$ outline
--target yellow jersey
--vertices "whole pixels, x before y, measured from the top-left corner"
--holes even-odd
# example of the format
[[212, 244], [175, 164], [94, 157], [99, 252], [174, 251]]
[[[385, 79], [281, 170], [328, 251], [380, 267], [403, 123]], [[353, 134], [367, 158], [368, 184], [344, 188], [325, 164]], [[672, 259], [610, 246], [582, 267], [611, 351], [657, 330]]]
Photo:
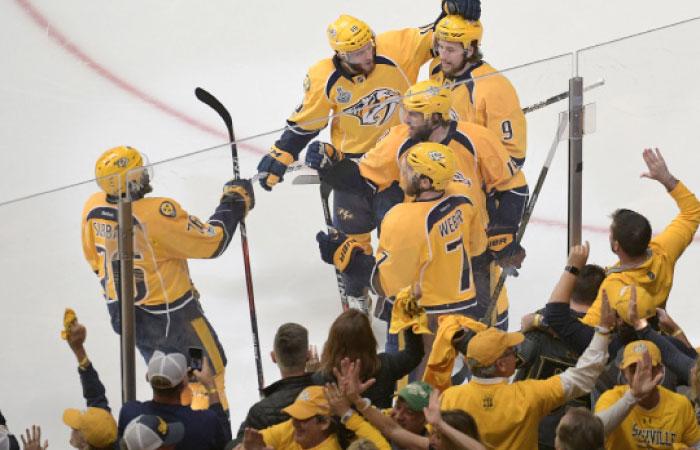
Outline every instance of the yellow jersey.
[[[302, 448], [294, 439], [295, 430], [291, 419], [279, 424], [260, 430], [266, 446], [270, 446], [277, 450], [302, 450]], [[368, 439], [376, 445], [379, 450], [390, 450], [391, 446], [379, 431], [357, 413], [354, 413], [348, 420], [344, 426], [354, 432], [356, 436]], [[305, 450], [342, 450], [336, 435], [332, 434], [317, 446]]]
[[[689, 446], [700, 440], [700, 429], [697, 422], [692, 405], [686, 397], [666, 389], [661, 386], [657, 386], [660, 396], [660, 403], [654, 408], [648, 411], [636, 404], [619, 427], [606, 437], [606, 450], [635, 450], [640, 448], [653, 449], [666, 449], [679, 448], [678, 444], [684, 444]], [[629, 389], [629, 385], [621, 385], [613, 388], [603, 393], [595, 405], [595, 412], [603, 411], [614, 405]]]
[[[491, 131], [477, 124], [452, 121], [449, 126], [447, 136], [441, 143], [451, 148], [455, 152], [457, 171], [453, 180], [466, 186], [470, 191], [470, 198], [482, 213], [484, 221], [488, 219], [486, 215], [486, 203], [484, 190], [488, 191], [511, 178], [516, 169], [499, 140]], [[399, 179], [399, 161], [404, 158], [410, 148], [419, 142], [410, 137], [410, 131], [407, 125], [402, 124], [391, 128], [388, 134], [379, 140], [374, 148], [367, 152], [358, 163], [361, 174], [379, 191], [383, 190]]]
[[363, 155], [391, 126], [400, 123], [398, 111], [400, 98], [407, 89], [416, 82], [420, 67], [431, 58], [432, 25], [421, 28], [411, 28], [383, 33], [376, 37], [375, 69], [368, 75], [350, 75], [341, 65], [337, 56], [321, 60], [310, 68], [303, 82], [304, 98], [287, 121], [288, 128], [275, 145], [280, 149], [292, 154], [296, 158], [307, 143], [327, 125], [330, 113], [334, 115], [331, 122], [331, 144], [350, 157]]
[[506, 378], [487, 379], [475, 377], [467, 384], [449, 387], [443, 394], [441, 410], [463, 410], [472, 415], [475, 420], [484, 444], [488, 449], [507, 450], [538, 450], [538, 427], [540, 420], [554, 409], [564, 404], [566, 399], [560, 377], [555, 376], [544, 380], [525, 380], [509, 384]]
[[487, 240], [480, 212], [469, 195], [471, 191], [463, 185], [452, 182], [447, 187], [443, 196], [435, 200], [404, 203], [394, 206], [384, 217], [376, 258], [375, 274], [385, 295], [389, 297], [395, 296], [401, 289], [414, 283], [420, 283], [423, 295], [418, 303], [429, 312], [448, 312], [469, 307], [476, 304], [475, 291], [471, 269], [471, 258], [486, 251]]
[[[187, 258], [215, 258], [225, 250], [234, 234], [237, 223], [245, 213], [245, 204], [226, 203], [220, 205], [207, 223], [202, 223], [197, 217], [190, 215], [173, 199], [159, 197], [146, 197], [132, 203], [134, 246], [134, 300], [136, 305], [149, 310], [164, 310], [164, 305], [191, 298], [194, 287], [190, 279]], [[96, 193], [89, 198], [83, 210], [82, 241], [85, 258], [99, 278], [107, 303], [116, 302], [119, 289], [118, 232], [118, 204], [107, 201], [105, 193]]]
[[639, 264], [631, 267], [621, 266], [619, 262], [606, 270], [606, 276], [600, 288], [598, 295], [582, 322], [591, 326], [596, 326], [600, 321], [600, 312], [603, 289], [607, 292], [610, 304], [614, 308], [626, 288], [634, 283], [639, 287], [644, 288], [652, 297], [657, 307], [664, 308], [672, 286], [675, 264], [687, 246], [691, 243], [700, 222], [700, 203], [681, 181], [677, 187], [669, 193], [675, 200], [680, 210], [680, 214], [670, 223], [662, 233], [650, 241], [646, 260]]
[[[461, 83], [451, 88], [452, 98], [452, 107], [450, 114], [454, 120], [476, 123], [489, 129], [498, 136], [512, 159], [515, 166], [519, 169], [523, 166], [526, 157], [527, 137], [527, 126], [525, 116], [522, 110], [517, 93], [509, 80], [486, 62], [480, 61], [470, 68], [463, 74], [455, 78], [446, 78], [441, 70], [440, 57], [435, 57], [430, 64], [430, 78], [444, 84]], [[522, 172], [517, 172], [513, 178], [508, 183], [498, 187], [498, 190], [505, 190], [525, 185], [525, 178]]]

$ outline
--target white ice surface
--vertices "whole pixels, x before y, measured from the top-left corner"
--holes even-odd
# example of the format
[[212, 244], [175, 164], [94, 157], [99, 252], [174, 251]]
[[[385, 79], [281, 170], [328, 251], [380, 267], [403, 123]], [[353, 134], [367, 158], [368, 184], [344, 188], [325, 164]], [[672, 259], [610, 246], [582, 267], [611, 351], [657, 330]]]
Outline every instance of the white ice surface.
[[[279, 128], [302, 96], [301, 82], [307, 66], [330, 54], [324, 35], [327, 24], [343, 12], [365, 19], [377, 32], [427, 23], [437, 15], [438, 1], [410, 2], [396, 0], [340, 2], [309, 0], [301, 2], [173, 1], [6, 0], [0, 3], [0, 99], [0, 202], [91, 179], [95, 159], [104, 149], [123, 144], [134, 145], [158, 162], [226, 142], [220, 118], [193, 97], [194, 86], [206, 87], [230, 108], [239, 139]], [[98, 282], [83, 259], [80, 241], [80, 217], [83, 203], [97, 187], [90, 183], [0, 207], [0, 280], [4, 291], [0, 319], [0, 406], [15, 434], [34, 423], [41, 425], [53, 448], [66, 448], [70, 430], [60, 422], [63, 409], [83, 406], [74, 357], [58, 336], [64, 307], [72, 306], [88, 329], [87, 350], [101, 376], [116, 414], [120, 398], [118, 337], [111, 330]], [[584, 238], [592, 241], [592, 262], [613, 264], [605, 233], [609, 213], [617, 207], [632, 207], [647, 215], [658, 232], [675, 214], [675, 207], [659, 185], [637, 178], [644, 168], [639, 153], [645, 145], [662, 147], [674, 174], [698, 191], [696, 141], [699, 96], [697, 39], [700, 27], [696, 22], [582, 53], [578, 70], [587, 83], [604, 77], [607, 84], [585, 97], [597, 106], [597, 131], [585, 139]], [[283, 183], [271, 194], [257, 190], [257, 205], [248, 223], [260, 335], [267, 384], [279, 377], [268, 355], [275, 330], [284, 322], [295, 321], [309, 327], [311, 342], [322, 346], [330, 323], [340, 311], [332, 269], [320, 261], [313, 234], [324, 226], [316, 188]], [[541, 0], [537, 2], [485, 1], [482, 19], [486, 30], [483, 46], [488, 61], [501, 70], [700, 15], [700, 4], [693, 1], [586, 1]], [[191, 262], [192, 277], [202, 295], [202, 304], [228, 355], [227, 384], [234, 431], [257, 396], [249, 319], [238, 237], [220, 260]], [[543, 306], [566, 258], [566, 144], [562, 143], [525, 239], [528, 257], [521, 276], [508, 282], [511, 301], [511, 329], [518, 329], [520, 315]], [[206, 219], [217, 203], [221, 184], [231, 176], [230, 151], [224, 147], [156, 166], [155, 194], [174, 197], [191, 213]], [[525, 106], [567, 89], [574, 59], [572, 55], [508, 72]], [[695, 326], [694, 299], [700, 256], [694, 243], [679, 262], [669, 310], [698, 345], [700, 330]], [[565, 102], [529, 115], [529, 146], [526, 172], [533, 187]], [[277, 137], [277, 133], [239, 144], [243, 174], [252, 174], [259, 158]], [[138, 397], [149, 399], [143, 362], [137, 358]], [[382, 342], [383, 328], [375, 328]]]

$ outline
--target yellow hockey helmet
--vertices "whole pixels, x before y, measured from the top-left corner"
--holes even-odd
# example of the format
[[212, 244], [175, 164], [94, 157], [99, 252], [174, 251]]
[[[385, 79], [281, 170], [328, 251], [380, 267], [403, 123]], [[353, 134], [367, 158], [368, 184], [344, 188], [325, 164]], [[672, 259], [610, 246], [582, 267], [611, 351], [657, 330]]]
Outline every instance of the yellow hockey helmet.
[[330, 24], [327, 30], [327, 35], [331, 48], [336, 51], [345, 53], [358, 50], [374, 39], [374, 34], [369, 26], [364, 22], [349, 15], [341, 15], [337, 20]]
[[426, 121], [435, 113], [439, 113], [444, 120], [449, 120], [450, 116], [451, 102], [452, 102], [450, 90], [440, 83], [434, 80], [427, 80], [419, 82], [408, 89], [404, 95], [402, 102], [402, 107], [409, 111], [418, 112], [423, 113]]
[[[129, 178], [129, 186], [138, 190], [142, 185], [143, 181], [143, 174], [135, 172], [129, 172], [144, 166], [144, 160], [148, 160], [139, 151], [131, 147], [125, 146], [119, 146], [105, 151], [98, 159], [95, 166], [95, 175], [97, 183], [102, 190], [109, 195], [113, 196], [117, 196], [121, 193], [126, 193], [127, 178]], [[138, 186], [133, 186], [135, 182]], [[144, 182], [148, 183], [148, 179]]]
[[440, 143], [428, 142], [421, 142], [410, 148], [406, 159], [408, 163], [416, 173], [429, 177], [432, 181], [435, 190], [444, 190], [454, 176], [456, 171], [456, 160], [453, 150], [449, 147]]
[[443, 40], [451, 42], [457, 42], [462, 44], [465, 50], [468, 49], [472, 41], [476, 41], [476, 46], [480, 46], [483, 33], [483, 28], [480, 21], [469, 21], [460, 15], [448, 15], [439, 21], [435, 29], [434, 36], [434, 40]]

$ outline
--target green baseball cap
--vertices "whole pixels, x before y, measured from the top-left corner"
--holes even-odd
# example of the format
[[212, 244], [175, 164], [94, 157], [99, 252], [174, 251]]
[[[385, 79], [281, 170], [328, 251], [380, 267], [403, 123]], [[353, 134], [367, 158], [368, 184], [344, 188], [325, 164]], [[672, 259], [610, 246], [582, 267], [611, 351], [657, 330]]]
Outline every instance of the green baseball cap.
[[424, 408], [429, 406], [429, 399], [430, 395], [434, 389], [431, 385], [423, 381], [418, 382], [413, 382], [408, 384], [398, 392], [395, 396], [402, 398], [413, 411], [423, 411]]

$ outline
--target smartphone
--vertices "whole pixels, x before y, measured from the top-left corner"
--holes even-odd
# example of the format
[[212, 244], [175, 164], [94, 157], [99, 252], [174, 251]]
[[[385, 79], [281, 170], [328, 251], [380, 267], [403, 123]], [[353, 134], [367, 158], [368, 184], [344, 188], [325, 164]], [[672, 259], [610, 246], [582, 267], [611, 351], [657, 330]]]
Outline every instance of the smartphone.
[[201, 371], [202, 367], [203, 349], [196, 347], [189, 347], [190, 366], [192, 370], [197, 370]]

